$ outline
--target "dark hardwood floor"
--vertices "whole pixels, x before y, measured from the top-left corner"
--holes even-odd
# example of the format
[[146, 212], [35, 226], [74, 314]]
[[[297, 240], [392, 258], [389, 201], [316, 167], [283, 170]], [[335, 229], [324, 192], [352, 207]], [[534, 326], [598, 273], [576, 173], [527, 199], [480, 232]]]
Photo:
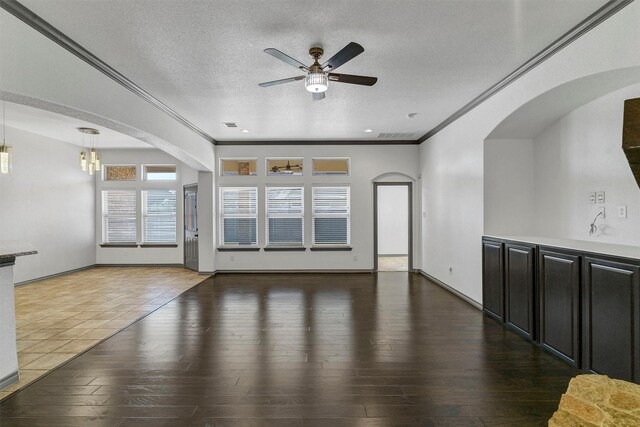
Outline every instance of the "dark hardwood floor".
[[381, 273], [377, 274], [221, 275], [207, 280], [141, 320], [0, 403], [0, 426], [226, 426], [513, 426], [546, 425], [568, 383], [578, 371], [512, 333], [471, 306], [419, 276], [405, 273]]

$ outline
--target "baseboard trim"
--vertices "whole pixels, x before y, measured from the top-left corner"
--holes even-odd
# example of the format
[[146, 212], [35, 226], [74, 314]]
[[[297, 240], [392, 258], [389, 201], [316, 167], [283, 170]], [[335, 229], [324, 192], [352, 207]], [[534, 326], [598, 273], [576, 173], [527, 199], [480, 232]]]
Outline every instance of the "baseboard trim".
[[37, 278], [31, 279], [24, 281], [15, 283], [13, 287], [18, 287], [36, 282], [45, 280], [69, 274], [86, 270], [93, 268], [97, 266], [96, 264], [90, 265], [57, 273]]
[[19, 372], [17, 369], [16, 371], [8, 375], [1, 379], [0, 380], [0, 391], [1, 391], [14, 384], [18, 382], [19, 380]]
[[147, 264], [95, 264], [94, 267], [153, 267], [157, 268], [168, 267], [177, 267], [184, 268], [184, 264], [174, 264], [170, 263], [164, 264], [151, 263]]
[[476, 301], [464, 294], [460, 292], [448, 285], [420, 269], [417, 269], [416, 272], [444, 289], [449, 292], [453, 294], [482, 312], [483, 309], [482, 304]]
[[369, 269], [347, 269], [313, 270], [306, 270], [216, 270], [215, 274], [287, 274], [335, 274], [356, 273], [360, 274], [365, 273], [370, 274], [374, 272]]
[[408, 254], [380, 254], [379, 252], [378, 257], [408, 257]]
[[219, 272], [216, 270], [212, 271], [199, 271], [198, 274], [201, 275], [215, 276]]

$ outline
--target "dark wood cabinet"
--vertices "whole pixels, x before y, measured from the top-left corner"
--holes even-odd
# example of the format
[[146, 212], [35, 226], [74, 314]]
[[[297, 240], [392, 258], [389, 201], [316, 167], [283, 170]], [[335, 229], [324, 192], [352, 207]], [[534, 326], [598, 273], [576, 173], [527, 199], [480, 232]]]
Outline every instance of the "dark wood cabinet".
[[584, 368], [594, 372], [608, 375], [614, 378], [637, 382], [640, 377], [640, 265], [590, 257], [584, 257], [584, 290], [583, 309], [584, 325], [583, 334]]
[[504, 279], [503, 256], [503, 243], [490, 240], [483, 240], [483, 306], [485, 313], [499, 320], [504, 321]]
[[505, 311], [504, 320], [509, 327], [529, 339], [534, 339], [535, 334], [534, 311], [535, 287], [535, 247], [512, 243], [505, 243], [504, 249], [505, 259]]
[[501, 321], [507, 327], [578, 368], [619, 379], [640, 383], [640, 258], [627, 258], [580, 250], [486, 236], [483, 240], [483, 307], [486, 314]]
[[580, 366], [580, 255], [572, 252], [540, 248], [538, 265], [539, 291], [539, 341], [543, 348], [555, 354], [574, 366]]

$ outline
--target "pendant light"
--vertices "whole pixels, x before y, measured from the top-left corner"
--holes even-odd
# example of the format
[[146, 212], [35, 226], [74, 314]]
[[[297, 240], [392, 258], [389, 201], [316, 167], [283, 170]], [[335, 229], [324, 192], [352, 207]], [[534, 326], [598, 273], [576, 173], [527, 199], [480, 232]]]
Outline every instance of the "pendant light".
[[[96, 149], [98, 137], [100, 133], [97, 129], [81, 127], [77, 130], [82, 133], [83, 148], [80, 154], [80, 167], [83, 172], [88, 172], [89, 175], [93, 175], [101, 170], [100, 157]], [[89, 143], [89, 155], [87, 156], [84, 143], [85, 135], [88, 135]]]
[[12, 146], [6, 144], [6, 101], [3, 101], [3, 142], [0, 146], [0, 174], [8, 174], [12, 172], [12, 163], [13, 151]]

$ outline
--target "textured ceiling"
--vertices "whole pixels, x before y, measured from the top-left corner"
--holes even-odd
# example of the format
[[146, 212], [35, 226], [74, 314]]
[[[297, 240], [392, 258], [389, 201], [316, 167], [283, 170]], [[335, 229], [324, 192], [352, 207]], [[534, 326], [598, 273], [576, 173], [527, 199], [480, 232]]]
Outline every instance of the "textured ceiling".
[[6, 102], [6, 126], [26, 131], [57, 140], [80, 146], [88, 141], [82, 139], [82, 135], [76, 128], [81, 127], [90, 127], [100, 130], [100, 135], [98, 141], [98, 148], [154, 148], [139, 140], [107, 128], [60, 114], [10, 102]]
[[[417, 139], [552, 42], [604, 4], [605, 0], [486, 0], [416, 1], [330, 0], [319, 2], [292, 0], [251, 1], [71, 0], [21, 0], [23, 4], [218, 140], [372, 139], [380, 133], [409, 133], [406, 139]], [[310, 46], [321, 45], [326, 51], [325, 59], [351, 41], [361, 44], [365, 52], [340, 68], [338, 72], [378, 76], [376, 86], [366, 87], [335, 83], [330, 85], [325, 101], [312, 102], [301, 81], [267, 88], [257, 87], [260, 82], [300, 75], [296, 69], [262, 52], [265, 48], [274, 47], [305, 63], [312, 63], [306, 54]], [[239, 129], [228, 129], [221, 124], [228, 121], [238, 122]], [[406, 116], [410, 113], [419, 113], [412, 120]]]

